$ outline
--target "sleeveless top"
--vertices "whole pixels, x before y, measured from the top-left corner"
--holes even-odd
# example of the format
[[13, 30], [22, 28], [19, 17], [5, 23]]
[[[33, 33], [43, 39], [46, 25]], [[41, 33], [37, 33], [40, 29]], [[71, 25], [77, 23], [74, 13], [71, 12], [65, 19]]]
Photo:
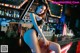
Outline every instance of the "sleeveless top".
[[[38, 17], [40, 16], [36, 15], [35, 14], [37, 25], [39, 26], [44, 24], [42, 23], [44, 23], [42, 19]], [[37, 32], [36, 33], [38, 37], [38, 33], [34, 26], [33, 25], [31, 29], [33, 29]]]
[[44, 23], [42, 19], [43, 18], [41, 18], [37, 15], [35, 15], [37, 23], [38, 26], [42, 25]]

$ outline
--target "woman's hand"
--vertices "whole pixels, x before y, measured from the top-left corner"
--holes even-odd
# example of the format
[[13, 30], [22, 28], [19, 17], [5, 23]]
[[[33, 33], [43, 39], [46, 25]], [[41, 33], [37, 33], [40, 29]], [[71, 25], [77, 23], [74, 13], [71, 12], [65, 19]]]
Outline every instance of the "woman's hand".
[[49, 45], [49, 41], [46, 39], [40, 38], [39, 42], [42, 42], [40, 43], [46, 46]]
[[39, 44], [41, 45], [45, 45], [45, 46], [49, 45], [49, 41], [47, 39], [43, 40], [41, 37], [39, 40]]
[[43, 39], [39, 39], [39, 44], [41, 49], [41, 53], [49, 53], [49, 48], [48, 45], [49, 47], [48, 40], [46, 40], [44, 41]]
[[44, 41], [44, 45], [47, 45], [45, 46], [49, 45], [49, 42], [46, 38]]

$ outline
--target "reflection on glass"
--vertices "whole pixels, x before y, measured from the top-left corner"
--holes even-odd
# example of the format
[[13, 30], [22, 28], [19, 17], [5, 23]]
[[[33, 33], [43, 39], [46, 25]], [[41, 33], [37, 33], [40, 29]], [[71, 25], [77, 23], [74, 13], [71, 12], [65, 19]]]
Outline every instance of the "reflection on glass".
[[0, 9], [0, 16], [1, 14], [1, 7]]
[[1, 11], [2, 9], [1, 14], [2, 15], [4, 15], [4, 9], [2, 7]]
[[9, 16], [9, 10], [7, 10], [6, 15], [7, 16]]
[[0, 8], [0, 15], [3, 16], [7, 16], [15, 18], [19, 18], [20, 14], [19, 15], [19, 11], [15, 10], [9, 9]]
[[11, 11], [9, 11], [9, 17], [11, 17]]
[[14, 18], [19, 18], [19, 12], [15, 10], [13, 14]]
[[16, 11], [16, 17], [19, 18], [19, 13], [20, 12]]
[[12, 9], [11, 13], [11, 17], [13, 17], [13, 13], [14, 14]]
[[16, 16], [16, 12], [15, 10], [13, 15], [14, 15], [15, 18]]

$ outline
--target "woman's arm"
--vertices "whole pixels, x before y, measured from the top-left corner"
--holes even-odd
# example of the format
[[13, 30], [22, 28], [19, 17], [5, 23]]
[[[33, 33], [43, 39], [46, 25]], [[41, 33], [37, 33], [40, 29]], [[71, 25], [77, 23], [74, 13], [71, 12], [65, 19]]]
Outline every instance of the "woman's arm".
[[32, 13], [30, 13], [30, 17], [33, 24], [33, 25], [37, 31], [39, 34], [40, 32], [40, 36], [42, 36], [45, 43], [47, 42], [47, 40], [44, 35], [40, 29], [40, 26], [39, 28], [36, 22], [35, 15]]

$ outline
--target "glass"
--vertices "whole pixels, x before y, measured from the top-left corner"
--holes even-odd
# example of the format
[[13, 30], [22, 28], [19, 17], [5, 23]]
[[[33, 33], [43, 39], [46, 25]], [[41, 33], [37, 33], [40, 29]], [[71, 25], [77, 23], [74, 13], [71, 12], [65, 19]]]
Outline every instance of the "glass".
[[9, 10], [9, 17], [11, 17], [11, 10]]
[[4, 15], [4, 8], [1, 8], [1, 15]]
[[14, 17], [15, 18], [19, 18], [20, 14], [19, 16], [19, 11], [14, 10], [14, 15], [13, 13]]
[[1, 7], [0, 9], [0, 16], [1, 14]]
[[7, 8], [6, 15], [7, 16], [9, 16], [9, 10]]

